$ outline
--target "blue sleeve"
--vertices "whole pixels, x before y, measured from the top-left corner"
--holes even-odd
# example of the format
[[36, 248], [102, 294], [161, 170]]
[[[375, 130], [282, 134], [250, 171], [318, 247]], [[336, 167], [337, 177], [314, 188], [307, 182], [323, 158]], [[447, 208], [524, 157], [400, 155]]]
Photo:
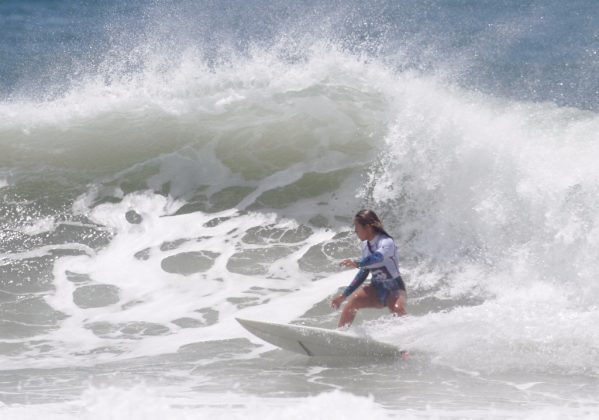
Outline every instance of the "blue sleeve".
[[367, 277], [369, 273], [369, 270], [362, 268], [358, 271], [358, 272], [353, 280], [349, 286], [344, 289], [343, 294], [346, 297], [350, 296], [364, 281]]
[[384, 258], [384, 256], [381, 252], [377, 251], [365, 257], [358, 261], [358, 267], [361, 267], [359, 268], [370, 266], [382, 262]]

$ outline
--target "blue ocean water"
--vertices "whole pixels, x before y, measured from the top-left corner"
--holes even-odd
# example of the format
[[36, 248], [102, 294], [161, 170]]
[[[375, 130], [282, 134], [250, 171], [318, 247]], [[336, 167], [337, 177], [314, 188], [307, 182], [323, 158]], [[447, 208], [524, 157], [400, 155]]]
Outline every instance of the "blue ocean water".
[[[248, 418], [595, 418], [599, 410], [599, 333], [598, 326], [599, 176], [599, 3], [595, 1], [134, 1], [6, 1], [0, 2], [0, 412], [1, 418]], [[409, 350], [409, 360], [311, 360], [269, 346], [240, 328], [235, 316], [335, 328], [338, 316], [327, 301], [354, 277], [337, 263], [357, 255], [360, 247], [351, 227], [352, 217], [362, 206], [375, 208], [398, 244], [409, 297], [408, 316], [398, 319], [378, 310], [361, 311], [350, 333], [370, 336]]]
[[395, 68], [447, 73], [450, 80], [466, 87], [508, 97], [537, 101], [550, 101], [558, 104], [596, 110], [598, 106], [597, 30], [598, 6], [593, 0], [578, 0], [570, 2], [550, 1], [422, 1], [325, 2], [311, 1], [288, 2], [244, 1], [121, 2], [3, 1], [0, 8], [2, 46], [1, 50], [0, 87], [3, 97], [41, 95], [60, 92], [90, 73], [115, 70], [101, 67], [116, 54], [118, 58], [111, 65], [134, 71], [136, 64], [135, 49], [155, 49], [172, 55], [193, 47], [212, 60], [220, 60], [223, 47], [244, 52], [256, 45], [269, 47], [287, 38], [290, 44], [321, 41], [332, 42], [352, 52], [364, 52], [383, 60]]

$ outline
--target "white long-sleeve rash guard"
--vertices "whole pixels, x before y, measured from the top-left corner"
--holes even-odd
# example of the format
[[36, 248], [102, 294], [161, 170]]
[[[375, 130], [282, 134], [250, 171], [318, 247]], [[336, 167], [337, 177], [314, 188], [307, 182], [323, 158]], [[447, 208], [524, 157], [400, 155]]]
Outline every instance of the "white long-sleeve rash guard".
[[364, 281], [370, 272], [372, 275], [372, 280], [379, 280], [392, 279], [400, 276], [398, 261], [397, 250], [393, 239], [383, 234], [379, 234], [371, 241], [362, 241], [362, 258], [356, 263], [360, 269], [349, 286], [345, 289], [343, 293], [346, 297], [352, 294]]

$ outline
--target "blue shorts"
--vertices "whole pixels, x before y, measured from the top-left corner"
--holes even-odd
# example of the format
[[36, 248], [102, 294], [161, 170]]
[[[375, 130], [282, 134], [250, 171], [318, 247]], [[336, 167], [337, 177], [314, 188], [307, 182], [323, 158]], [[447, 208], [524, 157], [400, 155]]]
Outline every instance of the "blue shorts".
[[406, 291], [405, 285], [401, 276], [391, 279], [377, 280], [375, 279], [370, 282], [371, 286], [375, 288], [376, 293], [380, 303], [384, 306], [386, 306], [387, 302], [390, 297], [397, 299], [402, 291], [404, 294]]

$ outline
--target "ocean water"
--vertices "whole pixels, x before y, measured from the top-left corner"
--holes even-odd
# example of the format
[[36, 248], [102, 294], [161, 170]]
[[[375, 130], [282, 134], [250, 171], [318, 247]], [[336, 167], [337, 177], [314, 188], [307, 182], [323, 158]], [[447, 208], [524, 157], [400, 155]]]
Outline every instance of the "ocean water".
[[[599, 4], [595, 0], [559, 1], [230, 1], [6, 1], [0, 3], [0, 418], [4, 419], [119, 419], [276, 418], [595, 419], [599, 414], [599, 109]], [[351, 226], [352, 216], [364, 206], [375, 209], [397, 241], [409, 297], [408, 316], [396, 319], [383, 310], [361, 310], [350, 332], [394, 344], [410, 352], [406, 360], [317, 360], [276, 349], [244, 331], [234, 317], [335, 328], [339, 314], [328, 302], [355, 274], [338, 266], [339, 259], [357, 257], [360, 246]]]

